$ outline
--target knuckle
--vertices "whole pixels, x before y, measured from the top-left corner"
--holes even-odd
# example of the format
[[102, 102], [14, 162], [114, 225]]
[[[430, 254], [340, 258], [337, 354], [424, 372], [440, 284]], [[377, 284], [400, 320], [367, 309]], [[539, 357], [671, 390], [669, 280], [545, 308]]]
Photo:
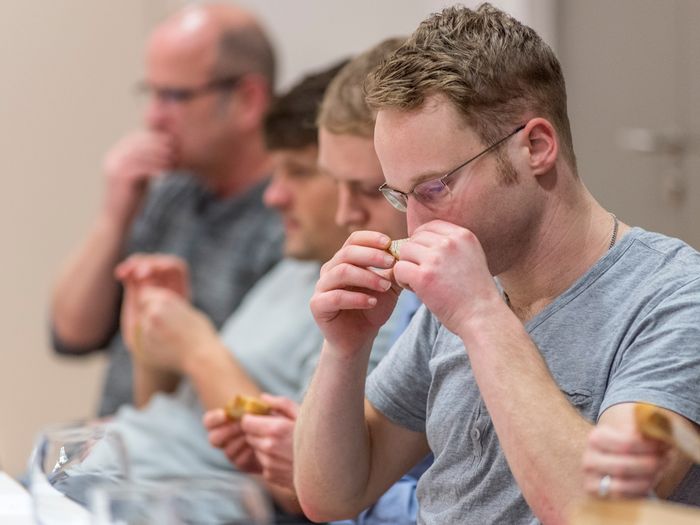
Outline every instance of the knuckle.
[[335, 272], [336, 276], [341, 280], [346, 280], [350, 271], [349, 267], [346, 263], [342, 263], [336, 267]]

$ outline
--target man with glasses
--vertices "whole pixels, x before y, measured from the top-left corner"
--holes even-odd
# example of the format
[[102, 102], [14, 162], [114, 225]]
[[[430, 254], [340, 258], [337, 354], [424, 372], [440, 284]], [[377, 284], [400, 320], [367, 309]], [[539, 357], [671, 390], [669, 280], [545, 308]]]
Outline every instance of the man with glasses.
[[[115, 266], [127, 255], [138, 252], [167, 252], [186, 259], [191, 271], [193, 302], [219, 327], [236, 307], [245, 293], [281, 256], [282, 233], [277, 216], [262, 205], [262, 195], [270, 166], [263, 138], [263, 120], [274, 84], [274, 54], [265, 34], [251, 14], [230, 5], [190, 6], [174, 14], [155, 29], [146, 45], [145, 80], [139, 88], [146, 97], [144, 128], [127, 136], [110, 151], [105, 160], [105, 196], [98, 215], [83, 242], [68, 261], [58, 279], [53, 293], [52, 316], [54, 347], [62, 354], [81, 355], [103, 348], [109, 349], [110, 363], [99, 414], [106, 415], [132, 399], [131, 363], [118, 329], [121, 290], [113, 275]], [[175, 374], [162, 384], [163, 390], [171, 390], [179, 379]]]
[[[400, 46], [405, 39], [391, 37], [356, 57], [339, 72], [329, 85], [319, 111], [319, 169], [337, 189], [336, 223], [350, 232], [370, 229], [381, 231], [393, 238], [403, 238], [406, 234], [406, 225], [403, 215], [388, 204], [377, 189], [383, 178], [372, 140], [375, 115], [365, 102], [362, 85], [368, 73]], [[268, 483], [294, 491], [292, 473], [294, 461], [292, 443], [298, 405], [288, 398], [266, 398], [277, 412], [274, 416], [245, 416], [240, 423], [228, 421], [222, 409], [213, 410], [206, 414], [204, 421], [209, 430], [210, 441], [222, 449], [239, 469], [253, 473], [260, 473]], [[430, 462], [428, 457], [383, 494], [381, 498], [349, 521], [344, 521], [338, 525], [409, 525], [416, 522], [416, 506], [415, 491], [417, 480]], [[414, 294], [403, 292], [389, 322], [382, 326], [382, 335], [391, 327], [391, 340], [399, 336], [419, 304]], [[378, 337], [373, 347], [369, 370], [386, 354], [388, 339]], [[248, 460], [252, 448], [257, 462]]]
[[[487, 3], [475, 10], [455, 6], [425, 20], [403, 46], [367, 78], [367, 101], [377, 112], [374, 141], [385, 179], [381, 192], [406, 215], [410, 239], [402, 244], [396, 264], [384, 256], [390, 238], [376, 231], [355, 232], [323, 270], [310, 305], [325, 338], [321, 358], [300, 412], [295, 439], [295, 483], [302, 507], [312, 519], [322, 521], [355, 514], [431, 449], [436, 459], [418, 483], [419, 523], [566, 523], [572, 504], [585, 494], [581, 460], [587, 436], [597, 421], [634, 432], [634, 403], [644, 401], [676, 413], [697, 425], [700, 421], [700, 351], [700, 254], [681, 241], [627, 226], [596, 202], [578, 175], [567, 114], [564, 79], [557, 58], [535, 32]], [[411, 325], [365, 383], [363, 375], [376, 332], [393, 309], [400, 286], [412, 289], [424, 303]], [[699, 504], [700, 469], [673, 455], [655, 486], [659, 496]], [[599, 496], [618, 493], [621, 478], [630, 479], [624, 463], [607, 461], [609, 471], [600, 480]]]

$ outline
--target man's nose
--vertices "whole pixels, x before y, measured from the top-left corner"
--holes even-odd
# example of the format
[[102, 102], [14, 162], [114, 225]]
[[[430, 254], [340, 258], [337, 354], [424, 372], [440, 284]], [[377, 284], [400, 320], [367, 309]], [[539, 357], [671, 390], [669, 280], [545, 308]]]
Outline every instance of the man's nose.
[[283, 175], [275, 174], [264, 192], [263, 199], [266, 206], [277, 209], [284, 209], [290, 206], [292, 200], [292, 192], [285, 181]]
[[359, 203], [357, 198], [347, 184], [340, 183], [338, 186], [338, 205], [335, 219], [337, 224], [344, 227], [353, 226], [357, 227], [364, 225], [367, 221], [367, 213], [363, 206]]
[[154, 95], [149, 97], [145, 111], [145, 123], [148, 129], [156, 131], [168, 131], [169, 113], [169, 109], [166, 103]]

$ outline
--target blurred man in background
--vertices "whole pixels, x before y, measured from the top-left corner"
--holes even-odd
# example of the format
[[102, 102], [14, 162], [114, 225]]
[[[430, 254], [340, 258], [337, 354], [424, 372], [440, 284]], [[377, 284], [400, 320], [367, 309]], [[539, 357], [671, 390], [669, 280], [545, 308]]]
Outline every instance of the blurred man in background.
[[[148, 42], [145, 61], [146, 77], [142, 87], [149, 99], [144, 118], [144, 128], [125, 137], [107, 155], [104, 166], [106, 186], [104, 199], [98, 215], [80, 247], [72, 254], [59, 276], [53, 292], [51, 313], [54, 347], [60, 354], [81, 355], [107, 347], [110, 361], [99, 414], [112, 414], [119, 406], [132, 400], [132, 378], [131, 363], [118, 327], [122, 291], [114, 276], [114, 268], [125, 256], [138, 252], [172, 253], [186, 260], [190, 270], [192, 302], [219, 327], [258, 278], [267, 272], [280, 257], [281, 231], [277, 216], [261, 204], [269, 169], [269, 158], [264, 146], [263, 121], [273, 91], [275, 63], [272, 47], [257, 21], [247, 12], [229, 5], [190, 6], [174, 14], [155, 29]], [[162, 378], [164, 389], [173, 389], [178, 381], [177, 373]]]
[[[271, 153], [273, 177], [264, 194], [265, 203], [279, 212], [285, 227], [285, 257], [254, 285], [219, 333], [204, 313], [189, 304], [186, 262], [171, 255], [137, 253], [118, 266], [117, 273], [125, 285], [121, 329], [134, 360], [136, 406], [123, 406], [110, 422], [123, 438], [130, 458], [132, 480], [137, 482], [181, 476], [206, 476], [237, 470], [222, 452], [210, 445], [202, 420], [203, 410], [223, 407], [235, 395], [260, 396], [264, 391], [274, 395], [265, 398], [279, 415], [282, 400], [299, 401], [315, 367], [322, 340], [307, 306], [323, 263], [343, 244], [348, 230], [335, 224], [337, 193], [334, 181], [318, 171], [315, 115], [327, 84], [340, 68], [336, 66], [307, 77], [274, 103], [266, 119], [265, 136]], [[73, 471], [57, 488], [81, 502], [84, 497], [82, 480], [109, 473], [110, 458]], [[262, 479], [277, 507], [279, 519], [297, 518], [301, 511], [294, 493], [285, 486]], [[372, 363], [373, 367], [386, 352], [397, 323], [390, 321], [381, 335]], [[242, 455], [240, 466], [247, 472], [257, 471], [260, 462], [250, 447]], [[173, 374], [183, 378], [174, 394], [164, 390], [163, 383]], [[237, 510], [232, 502], [222, 501], [217, 515], [234, 515]]]
[[[338, 208], [335, 221], [349, 232], [371, 229], [381, 231], [393, 239], [406, 237], [405, 217], [385, 201], [378, 189], [384, 178], [372, 142], [375, 116], [364, 100], [363, 85], [366, 75], [403, 43], [403, 39], [393, 38], [380, 43], [354, 59], [333, 79], [323, 100], [319, 115], [319, 167], [337, 186]], [[245, 416], [239, 424], [227, 421], [222, 410], [214, 410], [205, 415], [205, 423], [210, 430], [210, 441], [222, 448], [233, 463], [243, 470], [262, 474], [267, 481], [293, 490], [293, 434], [299, 407], [293, 400], [279, 397], [266, 398], [278, 412], [272, 416]], [[379, 500], [348, 523], [371, 525], [389, 524], [400, 525], [415, 523], [417, 506], [415, 491], [418, 478], [430, 462], [429, 457], [386, 492]], [[404, 290], [400, 296], [392, 318], [395, 323], [394, 337], [400, 335], [419, 304], [414, 294]], [[374, 368], [377, 356], [385, 353], [384, 340], [373, 349], [369, 370]], [[253, 471], [248, 461], [251, 448], [257, 460]]]

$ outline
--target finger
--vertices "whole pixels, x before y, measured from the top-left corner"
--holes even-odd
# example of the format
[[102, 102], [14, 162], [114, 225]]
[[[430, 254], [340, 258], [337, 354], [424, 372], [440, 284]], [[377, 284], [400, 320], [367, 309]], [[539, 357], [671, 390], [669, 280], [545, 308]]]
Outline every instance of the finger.
[[352, 245], [371, 247], [383, 250], [387, 249], [391, 243], [391, 239], [383, 233], [372, 231], [362, 230], [353, 232], [349, 235], [344, 244], [344, 247]]
[[412, 242], [406, 242], [401, 248], [401, 257], [400, 262], [410, 262], [414, 263], [429, 262], [439, 263], [442, 258], [436, 248], [436, 244], [429, 245], [421, 242]]
[[589, 436], [589, 442], [592, 448], [596, 449], [601, 452], [625, 454], [640, 454], [659, 453], [667, 449], [667, 445], [662, 442], [644, 437], [635, 430], [628, 429], [628, 430], [616, 428], [609, 425], [600, 425], [595, 427]]
[[262, 459], [265, 456], [269, 456], [273, 448], [274, 448], [271, 443], [273, 442], [270, 438], [263, 436], [259, 436], [250, 434], [246, 434], [246, 441], [248, 445], [256, 451], [256, 455], [263, 466], [267, 463], [269, 463], [269, 457], [267, 461]]
[[319, 279], [316, 289], [320, 292], [324, 292], [338, 289], [355, 288], [371, 290], [378, 292], [385, 292], [392, 286], [392, 281], [384, 278], [368, 268], [362, 268], [351, 264], [343, 263], [334, 267]]
[[[611, 499], [628, 498], [640, 498], [647, 497], [654, 488], [652, 480], [644, 478], [624, 479], [612, 477], [606, 497]], [[600, 497], [599, 489], [601, 477], [586, 476], [584, 480], [584, 488], [591, 496]]]
[[294, 430], [294, 422], [285, 416], [279, 415], [268, 415], [262, 416], [246, 414], [241, 420], [241, 429], [249, 437], [267, 437], [274, 436], [275, 438], [286, 437], [290, 437]]
[[256, 436], [265, 436], [270, 434], [275, 425], [270, 422], [280, 418], [277, 416], [272, 416], [268, 415], [262, 416], [250, 414], [245, 414], [240, 421], [241, 430], [245, 433], [247, 437]]
[[262, 474], [262, 468], [254, 450], [249, 447], [246, 447], [238, 452], [237, 454], [233, 455], [226, 454], [230, 461], [240, 470], [252, 474]]
[[263, 392], [261, 399], [270, 405], [273, 410], [282, 415], [292, 420], [296, 420], [298, 416], [299, 405], [292, 400], [283, 396], [274, 396]]
[[226, 447], [228, 443], [237, 439], [245, 439], [245, 435], [240, 427], [239, 423], [232, 422], [222, 425], [209, 431], [208, 436], [210, 444], [218, 448]]
[[366, 310], [374, 308], [377, 303], [377, 298], [370, 294], [346, 290], [335, 290], [312, 296], [311, 305], [313, 310], [321, 319], [332, 319], [342, 310]]
[[142, 262], [146, 255], [139, 253], [133, 254], [119, 264], [115, 269], [115, 276], [119, 279], [125, 279], [129, 277]]
[[395, 262], [395, 258], [389, 253], [383, 249], [379, 249], [374, 247], [368, 247], [356, 245], [348, 245], [341, 248], [323, 267], [322, 274], [345, 262], [358, 267], [367, 268], [371, 267], [376, 268], [391, 268]]
[[206, 411], [202, 418], [202, 421], [205, 427], [210, 430], [230, 421], [226, 415], [225, 409], [221, 408], [216, 408]]
[[665, 456], [654, 454], [639, 454], [629, 455], [602, 453], [595, 450], [590, 450], [584, 455], [583, 462], [583, 470], [599, 476], [609, 475], [621, 478], [625, 478], [654, 477], [658, 471], [662, 469], [665, 463]]
[[148, 284], [141, 284], [139, 291], [139, 301], [142, 307], [151, 307], [151, 309], [155, 308], [162, 304], [178, 300], [180, 296], [176, 294], [169, 289], [154, 285], [149, 282]]
[[247, 449], [252, 452], [244, 434], [233, 438], [226, 442], [223, 448], [224, 453], [228, 458], [237, 462], [241, 461], [241, 456], [245, 454]]

